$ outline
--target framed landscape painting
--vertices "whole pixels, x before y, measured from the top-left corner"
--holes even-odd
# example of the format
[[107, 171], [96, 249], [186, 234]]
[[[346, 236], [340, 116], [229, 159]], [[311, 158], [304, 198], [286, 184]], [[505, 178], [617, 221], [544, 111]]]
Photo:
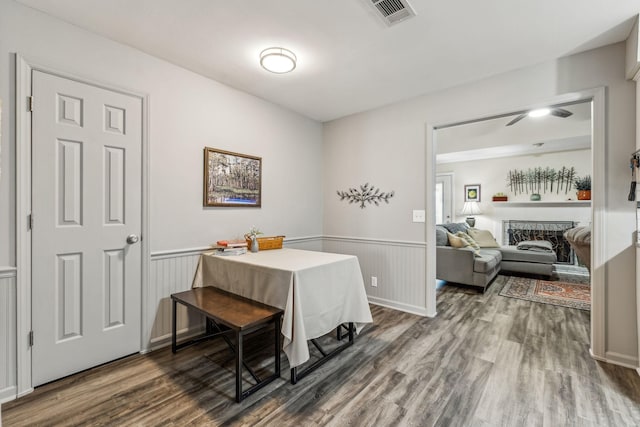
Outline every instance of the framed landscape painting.
[[205, 207], [211, 206], [234, 207], [261, 207], [261, 168], [262, 158], [205, 147], [204, 152], [204, 199], [203, 203]]

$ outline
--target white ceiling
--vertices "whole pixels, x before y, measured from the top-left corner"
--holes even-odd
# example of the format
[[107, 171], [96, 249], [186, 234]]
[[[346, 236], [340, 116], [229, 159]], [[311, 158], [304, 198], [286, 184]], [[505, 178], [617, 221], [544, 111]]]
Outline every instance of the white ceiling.
[[507, 157], [586, 149], [591, 149], [591, 102], [586, 101], [559, 107], [572, 113], [569, 117], [562, 118], [551, 115], [536, 118], [526, 117], [511, 126], [506, 126], [517, 114], [478, 121], [445, 128], [437, 130], [437, 153], [436, 160], [438, 164], [502, 157]]
[[[238, 89], [252, 94], [320, 121], [326, 121], [518, 68], [624, 40], [628, 36], [634, 15], [640, 10], [640, 0], [540, 0], [530, 1], [506, 0], [461, 1], [443, 0], [409, 0], [418, 16], [388, 28], [375, 16], [368, 0], [17, 0], [22, 3], [74, 24], [151, 54]], [[298, 67], [290, 74], [280, 76], [260, 69], [258, 57], [260, 51], [271, 46], [281, 46], [293, 50], [298, 57]]]

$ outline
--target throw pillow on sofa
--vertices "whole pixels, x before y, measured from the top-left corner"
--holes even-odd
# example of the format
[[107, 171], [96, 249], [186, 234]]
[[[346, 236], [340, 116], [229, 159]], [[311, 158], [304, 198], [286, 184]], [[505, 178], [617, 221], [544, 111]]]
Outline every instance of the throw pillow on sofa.
[[471, 247], [474, 251], [474, 254], [478, 256], [480, 255], [479, 251], [480, 247], [476, 241], [468, 234], [464, 232], [460, 231], [455, 234], [455, 236], [460, 238], [466, 242], [467, 246]]
[[487, 230], [483, 230], [472, 228], [466, 231], [477, 243], [481, 248], [496, 248], [500, 246], [495, 239], [491, 232]]
[[448, 240], [448, 231], [443, 227], [439, 225], [436, 225], [436, 246], [447, 246], [449, 245]]
[[456, 248], [463, 248], [467, 246], [468, 246], [468, 244], [465, 240], [458, 236], [454, 235], [450, 233], [447, 233], [448, 241], [450, 246]]
[[450, 233], [455, 234], [461, 231], [466, 233], [469, 228], [469, 227], [467, 223], [463, 222], [464, 223], [450, 223], [442, 224], [442, 228], [443, 227], [449, 231]]

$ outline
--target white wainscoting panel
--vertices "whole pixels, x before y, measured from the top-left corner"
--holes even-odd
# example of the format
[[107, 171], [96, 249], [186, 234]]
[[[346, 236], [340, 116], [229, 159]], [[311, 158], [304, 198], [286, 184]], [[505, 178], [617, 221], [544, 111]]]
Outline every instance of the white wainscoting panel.
[[[404, 311], [427, 316], [425, 278], [426, 244], [418, 242], [405, 242], [330, 236], [324, 236], [323, 251], [354, 255], [358, 257], [364, 280], [366, 292], [370, 302]], [[371, 287], [372, 276], [377, 277], [377, 287]]]
[[17, 392], [16, 335], [16, 272], [14, 268], [6, 268], [0, 267], [0, 403], [14, 399]]
[[[149, 281], [148, 298], [145, 311], [147, 330], [143, 331], [143, 352], [170, 344], [171, 337], [172, 309], [170, 295], [179, 292], [190, 289], [200, 255], [206, 248], [199, 248], [190, 250], [156, 253], [151, 255], [151, 261]], [[185, 307], [179, 307], [177, 329], [181, 336], [201, 329], [203, 324], [202, 316], [196, 315], [187, 316]]]

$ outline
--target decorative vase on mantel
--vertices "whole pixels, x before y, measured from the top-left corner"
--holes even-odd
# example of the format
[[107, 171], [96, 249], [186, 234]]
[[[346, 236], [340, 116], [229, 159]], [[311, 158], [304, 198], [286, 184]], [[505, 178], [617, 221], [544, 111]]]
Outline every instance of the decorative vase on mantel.
[[591, 190], [579, 190], [577, 193], [577, 199], [580, 200], [591, 200]]

